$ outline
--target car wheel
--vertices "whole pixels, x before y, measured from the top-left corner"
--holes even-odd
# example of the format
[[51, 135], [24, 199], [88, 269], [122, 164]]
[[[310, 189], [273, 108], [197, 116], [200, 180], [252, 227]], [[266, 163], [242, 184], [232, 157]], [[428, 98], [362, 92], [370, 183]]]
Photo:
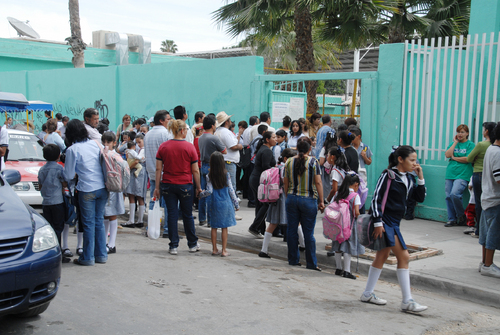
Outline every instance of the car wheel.
[[43, 305], [41, 305], [27, 311], [20, 313], [14, 315], [17, 317], [24, 318], [33, 317], [38, 315], [44, 312], [49, 306], [50, 302]]

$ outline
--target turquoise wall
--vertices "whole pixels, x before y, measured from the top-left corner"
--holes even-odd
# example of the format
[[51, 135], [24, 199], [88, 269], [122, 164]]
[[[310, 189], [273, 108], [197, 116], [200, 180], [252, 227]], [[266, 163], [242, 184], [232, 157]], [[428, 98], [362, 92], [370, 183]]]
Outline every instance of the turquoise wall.
[[500, 1], [496, 0], [471, 0], [471, 11], [469, 27], [469, 34], [473, 35], [478, 34], [494, 32], [500, 32]]
[[[47, 43], [13, 39], [6, 39], [0, 38], [0, 72], [9, 71], [24, 71], [54, 69], [69, 68], [73, 68], [72, 59], [72, 52], [68, 49], [68, 45], [51, 43]], [[116, 54], [114, 50], [90, 48], [85, 49], [85, 67], [100, 67], [116, 65]], [[191, 58], [152, 54], [150, 63], [177, 62], [189, 62], [194, 60]], [[138, 64], [138, 52], [129, 52], [129, 64]]]
[[[263, 58], [254, 56], [234, 58], [174, 62], [129, 66], [114, 66], [94, 68], [7, 72], [0, 73], [0, 91], [22, 93], [30, 100], [41, 100], [53, 103], [55, 113], [59, 112], [72, 118], [82, 118], [83, 111], [89, 107], [95, 107], [96, 101], [102, 105], [101, 116], [108, 117], [111, 122], [110, 128], [115, 130], [124, 114], [132, 115], [133, 119], [140, 117], [151, 117], [159, 109], [171, 110], [177, 105], [184, 105], [188, 112], [190, 125], [196, 111], [201, 111], [217, 113], [223, 110], [230, 114], [235, 114], [234, 120], [247, 120], [251, 115], [260, 113], [260, 110], [253, 110], [254, 105], [250, 93], [256, 74], [263, 74]], [[40, 128], [44, 118], [41, 113], [36, 115], [36, 127]]]

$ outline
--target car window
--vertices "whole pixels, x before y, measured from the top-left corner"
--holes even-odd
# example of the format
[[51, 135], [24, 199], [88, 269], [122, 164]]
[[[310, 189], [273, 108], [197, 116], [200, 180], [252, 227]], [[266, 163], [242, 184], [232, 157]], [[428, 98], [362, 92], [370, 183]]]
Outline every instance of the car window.
[[14, 161], [25, 160], [46, 161], [43, 157], [43, 147], [39, 140], [36, 136], [32, 135], [18, 134], [9, 134], [9, 150], [8, 159], [9, 161], [13, 160]]

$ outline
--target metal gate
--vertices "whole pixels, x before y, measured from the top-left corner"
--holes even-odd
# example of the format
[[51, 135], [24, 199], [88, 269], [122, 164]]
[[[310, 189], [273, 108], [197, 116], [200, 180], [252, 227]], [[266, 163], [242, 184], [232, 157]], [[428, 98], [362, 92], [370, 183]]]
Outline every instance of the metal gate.
[[277, 129], [282, 127], [282, 120], [285, 115], [289, 115], [293, 120], [306, 117], [307, 103], [307, 94], [305, 90], [305, 81], [278, 81], [269, 83], [270, 86], [268, 104], [268, 110], [271, 115], [271, 126]]

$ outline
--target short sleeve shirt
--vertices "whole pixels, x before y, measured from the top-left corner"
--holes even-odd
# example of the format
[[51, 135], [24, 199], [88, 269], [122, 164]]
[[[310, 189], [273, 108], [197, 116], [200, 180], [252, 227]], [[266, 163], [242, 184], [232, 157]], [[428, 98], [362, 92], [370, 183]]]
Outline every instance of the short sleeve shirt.
[[234, 163], [239, 163], [240, 157], [239, 150], [233, 150], [229, 148], [237, 145], [238, 141], [236, 135], [227, 128], [223, 127], [219, 127], [216, 132], [216, 134], [227, 148], [227, 152], [224, 156], [224, 160]]
[[182, 185], [194, 183], [191, 170], [191, 165], [198, 162], [198, 156], [194, 145], [184, 140], [179, 140], [173, 139], [161, 144], [156, 155], [156, 159], [163, 161], [163, 173], [162, 182], [164, 183]]
[[[447, 167], [446, 172], [445, 179], [455, 180], [458, 179], [462, 179], [468, 181], [472, 175], [473, 171], [473, 165], [469, 163], [461, 163], [450, 159], [449, 163]], [[468, 140], [465, 142], [459, 142], [455, 147], [453, 155], [455, 157], [467, 157], [474, 148], [475, 146], [473, 142]], [[446, 148], [449, 149], [453, 144], [453, 142]]]
[[365, 151], [366, 155], [366, 157], [370, 158], [374, 155], [373, 154], [369, 147], [363, 143], [360, 143], [360, 145], [357, 150], [358, 154], [359, 164], [359, 168], [365, 168], [365, 163], [363, 157], [361, 156], [361, 152], [364, 151]]
[[218, 137], [210, 133], [203, 133], [198, 140], [198, 144], [200, 152], [201, 162], [207, 164], [210, 162], [210, 157], [213, 152], [217, 151], [222, 152], [226, 147]]
[[334, 166], [330, 173], [331, 179], [337, 181], [338, 187], [340, 187], [345, 177], [345, 171], [336, 166]]
[[496, 183], [500, 180], [500, 147], [496, 145], [490, 145], [486, 151], [483, 165], [482, 186], [481, 205], [483, 210], [494, 207], [500, 205], [500, 184]]
[[313, 197], [318, 199], [318, 194], [315, 182], [314, 181], [316, 175], [321, 175], [321, 171], [320, 166], [318, 160], [314, 157], [307, 157], [305, 161], [306, 169], [304, 173], [300, 176], [295, 176], [294, 165], [295, 161], [299, 158], [295, 157], [294, 158], [288, 159], [286, 163], [284, 176], [288, 178], [289, 181], [288, 194], [290, 194], [307, 197]]

